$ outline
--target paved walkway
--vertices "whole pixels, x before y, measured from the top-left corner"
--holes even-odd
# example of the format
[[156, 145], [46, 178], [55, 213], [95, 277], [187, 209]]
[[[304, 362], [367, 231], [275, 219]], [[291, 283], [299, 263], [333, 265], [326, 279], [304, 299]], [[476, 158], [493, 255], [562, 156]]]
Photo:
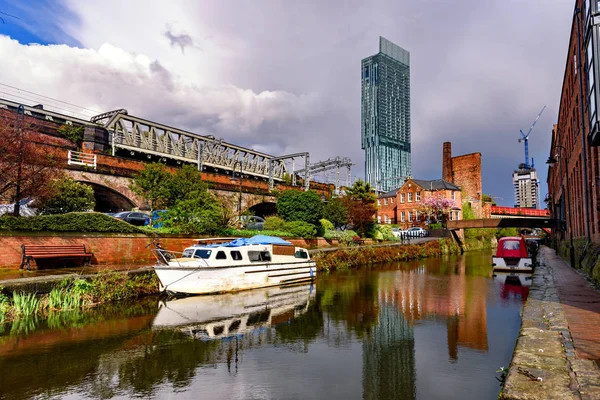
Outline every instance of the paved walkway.
[[542, 246], [539, 256], [540, 264], [535, 271], [532, 288], [523, 311], [521, 331], [501, 396], [504, 399], [600, 399], [600, 370], [595, 361], [600, 360], [600, 292], [591, 286], [582, 275], [574, 270], [551, 249]]

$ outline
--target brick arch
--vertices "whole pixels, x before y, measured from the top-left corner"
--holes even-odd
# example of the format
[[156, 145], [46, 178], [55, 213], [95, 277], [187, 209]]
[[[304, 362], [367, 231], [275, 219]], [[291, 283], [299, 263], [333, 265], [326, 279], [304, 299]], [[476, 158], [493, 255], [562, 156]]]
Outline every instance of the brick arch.
[[114, 212], [136, 208], [145, 208], [146, 203], [143, 198], [136, 195], [129, 187], [132, 180], [125, 177], [111, 176], [89, 172], [68, 170], [67, 174], [77, 181], [83, 183], [88, 184], [94, 188], [94, 193], [96, 200], [96, 211], [107, 212]]

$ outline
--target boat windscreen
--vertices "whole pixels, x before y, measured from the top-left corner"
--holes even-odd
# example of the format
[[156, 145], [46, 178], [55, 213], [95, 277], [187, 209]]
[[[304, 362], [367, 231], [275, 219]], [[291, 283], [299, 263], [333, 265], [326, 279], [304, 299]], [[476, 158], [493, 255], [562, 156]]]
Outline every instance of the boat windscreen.
[[212, 252], [212, 250], [202, 249], [197, 249], [194, 254], [194, 258], [198, 258], [207, 259], [209, 258]]

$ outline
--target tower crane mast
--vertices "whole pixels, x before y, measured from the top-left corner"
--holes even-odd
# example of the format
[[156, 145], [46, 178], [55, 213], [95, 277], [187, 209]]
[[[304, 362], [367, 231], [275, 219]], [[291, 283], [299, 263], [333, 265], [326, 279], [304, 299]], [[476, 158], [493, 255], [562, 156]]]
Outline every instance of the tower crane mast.
[[539, 113], [535, 119], [527, 134], [524, 134], [522, 130], [520, 130], [521, 138], [518, 139], [519, 143], [524, 141], [525, 163], [525, 167], [526, 169], [530, 169], [529, 159], [528, 140], [529, 137], [535, 125], [540, 117], [544, 111], [546, 107], [547, 106], [544, 106]]

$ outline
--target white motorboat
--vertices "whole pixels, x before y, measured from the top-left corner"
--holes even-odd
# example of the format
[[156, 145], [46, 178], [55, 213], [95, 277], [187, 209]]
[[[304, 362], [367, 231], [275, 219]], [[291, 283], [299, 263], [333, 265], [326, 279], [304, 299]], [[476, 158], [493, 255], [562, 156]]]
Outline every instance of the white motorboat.
[[168, 300], [160, 303], [160, 308], [152, 324], [154, 330], [178, 330], [195, 338], [203, 340], [222, 339], [239, 335], [243, 335], [257, 329], [266, 328], [288, 322], [306, 312], [311, 302], [315, 300], [316, 290], [313, 283], [269, 288], [233, 293], [204, 296], [190, 296]]
[[187, 248], [181, 254], [159, 248], [153, 250], [159, 262], [154, 269], [160, 281], [160, 290], [175, 294], [211, 294], [260, 288], [304, 282], [312, 280], [316, 277], [316, 265], [305, 248], [297, 247], [280, 238], [262, 235], [258, 235], [248, 239], [244, 238], [214, 244], [200, 243]]
[[499, 239], [496, 253], [492, 260], [493, 272], [532, 272], [534, 266], [531, 258], [528, 252], [525, 240], [523, 237], [504, 237]]

